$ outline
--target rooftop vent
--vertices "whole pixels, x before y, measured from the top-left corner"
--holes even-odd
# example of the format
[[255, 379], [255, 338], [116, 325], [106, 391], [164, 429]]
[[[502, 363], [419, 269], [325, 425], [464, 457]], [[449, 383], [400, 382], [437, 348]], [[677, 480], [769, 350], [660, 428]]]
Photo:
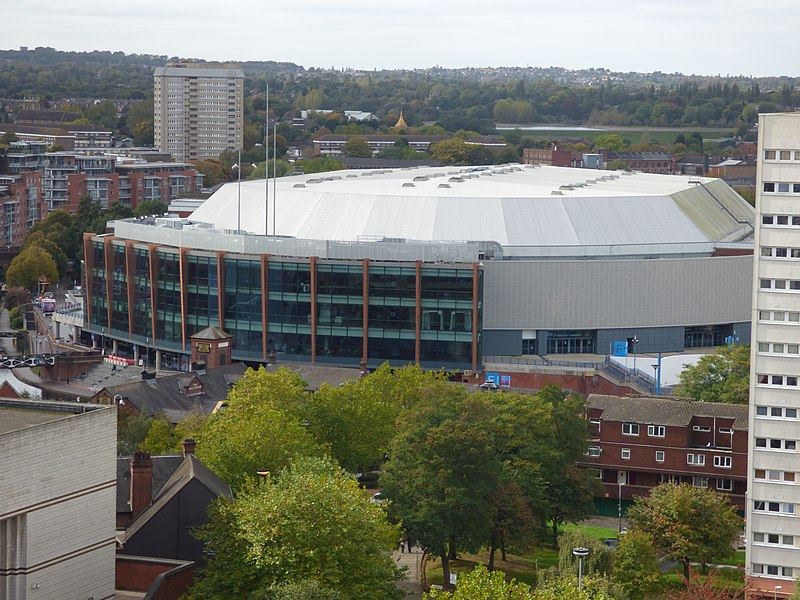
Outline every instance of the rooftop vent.
[[427, 181], [429, 177], [425, 176], [417, 176], [415, 177], [414, 177], [413, 181]]
[[293, 188], [305, 188], [306, 186], [305, 184], [301, 183], [297, 183], [293, 185]]
[[551, 190], [551, 195], [564, 195], [562, 191], [558, 190], [553, 190], [552, 192]]
[[454, 182], [459, 183], [464, 181], [465, 180], [461, 177], [452, 177], [447, 180], [450, 182]]
[[415, 184], [410, 182], [406, 182], [402, 184], [402, 187], [405, 188], [415, 187]]
[[319, 178], [312, 178], [307, 180], [306, 179], [306, 183], [311, 184], [321, 183], [323, 180]]
[[442, 183], [438, 185], [438, 188], [451, 188], [451, 186], [447, 183]]
[[351, 173], [346, 175], [346, 178], [357, 178], [358, 176], [357, 174]]

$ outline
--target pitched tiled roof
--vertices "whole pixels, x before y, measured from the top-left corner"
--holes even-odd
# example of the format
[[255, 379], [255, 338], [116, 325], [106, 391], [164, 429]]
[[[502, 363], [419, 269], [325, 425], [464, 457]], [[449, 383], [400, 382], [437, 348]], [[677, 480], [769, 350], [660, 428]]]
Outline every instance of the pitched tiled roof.
[[689, 425], [693, 417], [714, 417], [735, 418], [733, 429], [746, 431], [748, 427], [748, 407], [744, 405], [661, 398], [617, 396], [590, 394], [587, 400], [587, 409], [599, 409], [603, 411], [602, 420], [648, 424], [655, 424], [681, 426]]
[[[162, 488], [170, 478], [185, 458], [179, 455], [163, 455], [161, 456], [152, 456], [153, 472], [152, 488], [154, 497], [158, 495]], [[131, 513], [130, 498], [130, 467], [131, 457], [117, 457], [116, 513]]]
[[126, 532], [126, 539], [129, 539], [154, 516], [190, 482], [194, 480], [199, 482], [215, 496], [218, 497], [222, 495], [231, 496], [231, 488], [207, 467], [193, 454], [188, 454], [182, 460], [169, 478], [156, 493], [154, 488], [153, 502], [133, 522]]

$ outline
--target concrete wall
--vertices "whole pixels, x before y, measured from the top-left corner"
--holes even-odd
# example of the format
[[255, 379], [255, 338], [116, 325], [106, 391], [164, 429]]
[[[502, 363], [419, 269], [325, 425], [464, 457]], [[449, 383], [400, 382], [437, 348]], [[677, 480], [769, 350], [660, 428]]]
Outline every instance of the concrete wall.
[[97, 600], [114, 597], [116, 410], [110, 407], [84, 413], [55, 415], [55, 420], [0, 435], [0, 456], [7, 457], [0, 473], [0, 521], [16, 517], [24, 520], [26, 550], [20, 562], [21, 598], [33, 597], [37, 599], [92, 598]]

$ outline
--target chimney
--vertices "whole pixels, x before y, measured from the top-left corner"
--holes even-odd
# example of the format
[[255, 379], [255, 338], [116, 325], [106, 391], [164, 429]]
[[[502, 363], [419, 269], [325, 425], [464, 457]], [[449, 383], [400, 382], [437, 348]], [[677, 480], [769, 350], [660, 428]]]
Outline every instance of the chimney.
[[182, 441], [183, 447], [183, 451], [184, 457], [190, 454], [194, 454], [196, 445], [195, 439], [186, 439]]
[[130, 466], [130, 492], [131, 520], [133, 520], [151, 504], [153, 491], [152, 487], [153, 477], [153, 463], [149, 452], [143, 451], [135, 451]]

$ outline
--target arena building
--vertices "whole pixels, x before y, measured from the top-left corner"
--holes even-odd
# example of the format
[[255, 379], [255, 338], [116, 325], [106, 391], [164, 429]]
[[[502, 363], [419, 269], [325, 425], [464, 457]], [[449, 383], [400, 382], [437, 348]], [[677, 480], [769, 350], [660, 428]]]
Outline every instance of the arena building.
[[190, 336], [211, 325], [231, 334], [234, 360], [267, 361], [273, 352], [277, 358], [346, 364], [419, 363], [424, 366], [477, 369], [488, 355], [607, 353], [613, 341], [637, 338], [636, 352], [681, 351], [688, 347], [721, 345], [728, 336], [749, 342], [754, 210], [722, 180], [528, 165], [495, 167], [451, 167], [333, 172], [276, 179], [227, 183], [187, 219], [171, 217], [124, 220], [110, 224], [113, 233], [84, 236], [88, 329], [124, 352], [154, 347], [169, 363], [188, 364]]

